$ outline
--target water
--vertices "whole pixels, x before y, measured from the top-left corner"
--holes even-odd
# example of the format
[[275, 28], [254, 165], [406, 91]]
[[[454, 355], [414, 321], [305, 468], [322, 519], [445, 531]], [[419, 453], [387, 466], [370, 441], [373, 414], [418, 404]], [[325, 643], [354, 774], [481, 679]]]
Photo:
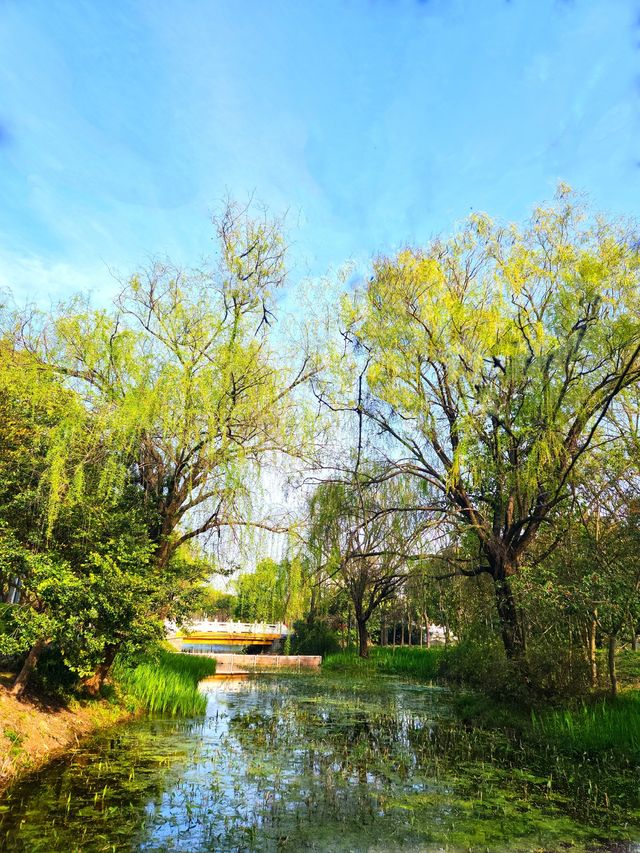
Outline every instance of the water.
[[181, 851], [185, 853], [247, 851], [473, 851], [640, 850], [630, 840], [640, 839], [637, 779], [609, 780], [606, 808], [602, 807], [602, 785], [594, 792], [589, 767], [563, 767], [556, 759], [533, 757], [503, 735], [463, 727], [449, 714], [446, 691], [385, 678], [366, 683], [324, 676], [261, 677], [244, 682], [211, 682], [206, 718], [193, 720], [145, 719], [122, 725], [80, 746], [71, 755], [13, 788], [0, 804], [0, 850], [51, 853], [81, 851]]

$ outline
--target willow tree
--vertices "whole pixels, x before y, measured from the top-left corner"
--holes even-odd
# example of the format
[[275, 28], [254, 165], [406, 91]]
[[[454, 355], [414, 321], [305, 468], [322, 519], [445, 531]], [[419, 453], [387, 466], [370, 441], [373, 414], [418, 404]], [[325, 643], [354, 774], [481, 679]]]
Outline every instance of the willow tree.
[[471, 561], [459, 564], [458, 573], [471, 576], [486, 573], [492, 577], [505, 651], [516, 659], [524, 653], [524, 633], [511, 582], [526, 560], [542, 526], [549, 522], [599, 437], [606, 414], [619, 394], [640, 379], [639, 254], [640, 237], [631, 226], [589, 217], [562, 187], [553, 205], [536, 210], [524, 227], [497, 225], [486, 216], [473, 216], [462, 231], [447, 241], [437, 240], [425, 248], [407, 248], [393, 257], [379, 257], [367, 285], [346, 301], [345, 312], [349, 333], [363, 357], [367, 391], [350, 405], [397, 448], [385, 451], [396, 471], [413, 475], [438, 496], [440, 509], [476, 542]]
[[50, 481], [51, 515], [75, 482], [81, 488], [82, 474], [76, 465], [72, 479], [67, 464], [69, 446], [83, 441], [88, 459], [101, 458], [103, 485], [106, 494], [133, 482], [145, 495], [157, 568], [162, 570], [181, 545], [216, 528], [246, 523], [252, 466], [278, 452], [299, 452], [299, 433], [295, 428], [292, 392], [315, 369], [307, 358], [296, 366], [279, 362], [270, 341], [275, 294], [285, 281], [285, 247], [277, 225], [266, 219], [251, 219], [244, 211], [230, 205], [216, 224], [219, 249], [216, 261], [202, 268], [185, 270], [159, 260], [127, 282], [111, 310], [92, 310], [82, 298], [66, 306], [26, 343], [43, 368], [62, 374], [84, 402], [84, 411], [90, 413], [89, 426], [62, 437], [52, 461]]
[[325, 584], [330, 584], [347, 595], [353, 607], [358, 632], [359, 656], [368, 657], [368, 623], [383, 603], [394, 597], [406, 580], [409, 562], [421, 544], [423, 531], [412, 509], [400, 510], [403, 500], [401, 482], [382, 485], [369, 484], [355, 478], [350, 482], [329, 482], [320, 484], [310, 499], [309, 510], [309, 530], [307, 547], [318, 575]]

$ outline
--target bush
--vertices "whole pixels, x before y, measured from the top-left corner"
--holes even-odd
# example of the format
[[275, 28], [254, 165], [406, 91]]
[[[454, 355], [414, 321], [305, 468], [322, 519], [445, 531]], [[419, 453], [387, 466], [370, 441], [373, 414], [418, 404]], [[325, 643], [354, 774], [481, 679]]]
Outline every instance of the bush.
[[68, 697], [78, 685], [79, 679], [78, 674], [70, 669], [65, 663], [61, 652], [56, 646], [47, 646], [43, 651], [37, 663], [33, 678], [33, 686], [38, 690], [47, 695], [64, 697]]
[[585, 695], [589, 689], [589, 668], [582, 648], [572, 647], [568, 644], [560, 642], [558, 637], [549, 636], [532, 640], [529, 644], [526, 655], [526, 673], [532, 690], [537, 694], [544, 697], [577, 697]]
[[468, 639], [445, 648], [441, 661], [440, 674], [448, 680], [476, 688], [495, 698], [522, 701], [528, 692], [521, 673], [514, 662], [507, 659], [502, 644], [498, 639], [479, 641]]
[[291, 653], [305, 655], [319, 655], [325, 656], [338, 652], [340, 647], [337, 635], [325, 622], [318, 620], [310, 623], [303, 621], [294, 623], [294, 634], [291, 644]]

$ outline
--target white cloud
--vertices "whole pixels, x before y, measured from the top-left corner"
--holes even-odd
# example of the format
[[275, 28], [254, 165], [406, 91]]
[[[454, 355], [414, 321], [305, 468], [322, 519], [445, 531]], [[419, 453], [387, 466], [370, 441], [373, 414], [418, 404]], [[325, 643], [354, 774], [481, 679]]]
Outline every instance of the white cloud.
[[118, 289], [118, 284], [105, 264], [101, 263], [91, 266], [58, 261], [34, 254], [23, 254], [0, 248], [0, 290], [9, 292], [17, 304], [34, 303], [43, 309], [80, 291], [92, 293], [94, 303], [98, 305], [108, 302]]

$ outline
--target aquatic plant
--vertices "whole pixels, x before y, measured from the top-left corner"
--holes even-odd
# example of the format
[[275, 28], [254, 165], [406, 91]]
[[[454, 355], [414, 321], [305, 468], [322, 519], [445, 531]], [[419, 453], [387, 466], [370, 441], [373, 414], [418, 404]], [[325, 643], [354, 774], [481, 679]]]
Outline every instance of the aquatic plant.
[[617, 761], [569, 755], [529, 737], [461, 724], [450, 712], [450, 694], [445, 690], [406, 680], [333, 674], [327, 676], [263, 677], [234, 685], [223, 683], [210, 696], [209, 716], [195, 720], [160, 717], [131, 721], [81, 744], [68, 761], [54, 763], [45, 771], [15, 787], [0, 805], [0, 849], [17, 853], [66, 853], [70, 850], [176, 850], [261, 853], [309, 851], [464, 850], [472, 853], [555, 850], [631, 852], [640, 836], [640, 806], [636, 767]]
[[213, 658], [169, 652], [163, 649], [156, 649], [137, 664], [127, 660], [117, 661], [113, 671], [114, 678], [125, 694], [132, 695], [148, 712], [175, 715], [191, 715], [204, 713], [207, 701], [205, 696], [198, 691], [198, 684], [202, 679], [215, 673], [216, 662]]
[[534, 732], [564, 751], [581, 754], [588, 753], [592, 755], [612, 751], [634, 761], [640, 760], [640, 691], [630, 691], [614, 700], [604, 700], [596, 704], [583, 704], [575, 709], [532, 713], [532, 723]]

